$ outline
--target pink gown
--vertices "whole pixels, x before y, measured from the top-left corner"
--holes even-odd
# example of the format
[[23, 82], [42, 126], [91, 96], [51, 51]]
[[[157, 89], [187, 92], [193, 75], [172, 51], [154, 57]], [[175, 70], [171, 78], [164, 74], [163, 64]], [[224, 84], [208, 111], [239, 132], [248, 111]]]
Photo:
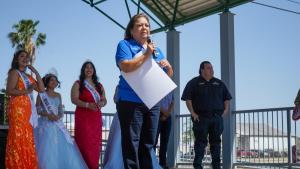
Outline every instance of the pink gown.
[[[96, 111], [93, 111], [89, 109], [81, 107], [76, 107], [75, 114], [75, 140], [84, 159], [89, 169], [98, 169], [99, 167], [99, 161], [101, 148], [102, 130], [102, 115], [101, 110], [97, 109]], [[85, 102], [88, 102], [93, 103], [94, 101], [92, 94], [89, 91], [85, 86], [83, 90], [79, 95], [79, 99]]]

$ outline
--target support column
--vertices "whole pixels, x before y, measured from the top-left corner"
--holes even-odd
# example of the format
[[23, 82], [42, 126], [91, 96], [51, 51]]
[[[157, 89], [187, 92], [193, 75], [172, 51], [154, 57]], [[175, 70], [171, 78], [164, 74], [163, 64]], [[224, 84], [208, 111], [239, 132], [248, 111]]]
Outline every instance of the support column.
[[223, 152], [222, 150], [223, 164], [223, 169], [229, 169], [233, 168], [233, 162], [235, 159], [235, 149], [234, 143], [235, 131], [234, 129], [235, 117], [231, 112], [236, 110], [235, 83], [235, 68], [234, 35], [234, 14], [229, 11], [224, 11], [220, 16], [220, 25], [221, 59], [221, 80], [225, 83], [233, 98], [230, 102], [230, 108], [228, 113], [224, 117], [224, 129], [222, 139], [222, 144]]
[[179, 145], [180, 131], [180, 122], [178, 117], [176, 116], [180, 114], [180, 56], [179, 47], [180, 49], [179, 42], [180, 38], [179, 36], [179, 32], [173, 29], [174, 30], [169, 30], [167, 33], [167, 58], [171, 65], [172, 65], [174, 72], [173, 81], [176, 83], [177, 87], [174, 91], [174, 111], [171, 116], [172, 120], [172, 124], [167, 154], [167, 164], [171, 167], [175, 167], [176, 163], [176, 161], [177, 149]]

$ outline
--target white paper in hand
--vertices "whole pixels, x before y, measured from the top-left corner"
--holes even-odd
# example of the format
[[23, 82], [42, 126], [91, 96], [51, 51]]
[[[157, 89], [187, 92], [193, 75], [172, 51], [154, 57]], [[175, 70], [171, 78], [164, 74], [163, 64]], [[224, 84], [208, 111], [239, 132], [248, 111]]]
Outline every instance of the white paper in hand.
[[132, 72], [126, 73], [121, 71], [121, 74], [127, 82], [144, 103], [149, 109], [156, 105], [160, 100], [177, 87], [177, 86], [171, 79], [160, 67], [152, 58], [150, 58], [144, 62], [142, 66], [141, 66], [136, 70]]

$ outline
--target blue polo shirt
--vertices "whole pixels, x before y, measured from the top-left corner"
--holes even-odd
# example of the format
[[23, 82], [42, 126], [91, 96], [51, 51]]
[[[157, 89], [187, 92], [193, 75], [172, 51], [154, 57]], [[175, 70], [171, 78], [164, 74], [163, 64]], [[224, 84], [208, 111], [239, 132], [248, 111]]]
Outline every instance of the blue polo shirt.
[[[140, 52], [147, 50], [143, 48], [143, 46], [133, 39], [125, 39], [120, 41], [117, 47], [116, 55], [115, 57], [117, 66], [120, 70], [119, 63], [125, 60], [131, 60]], [[122, 76], [122, 75], [119, 76], [118, 93], [118, 100], [129, 101], [133, 102], [142, 103], [142, 101], [133, 90]], [[165, 57], [159, 48], [156, 48], [156, 57], [153, 57], [156, 62], [158, 62], [165, 58]]]
[[171, 92], [162, 99], [159, 103], [160, 109], [162, 109], [164, 111], [168, 111], [169, 108], [171, 104], [174, 100], [174, 95], [172, 90]]

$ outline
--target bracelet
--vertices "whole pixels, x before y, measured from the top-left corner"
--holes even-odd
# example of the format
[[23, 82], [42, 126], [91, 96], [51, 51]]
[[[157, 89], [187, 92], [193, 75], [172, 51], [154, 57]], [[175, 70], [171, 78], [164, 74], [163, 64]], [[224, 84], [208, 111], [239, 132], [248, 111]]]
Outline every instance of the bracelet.
[[87, 101], [85, 104], [86, 109], [87, 107], [88, 109], [89, 104]]

